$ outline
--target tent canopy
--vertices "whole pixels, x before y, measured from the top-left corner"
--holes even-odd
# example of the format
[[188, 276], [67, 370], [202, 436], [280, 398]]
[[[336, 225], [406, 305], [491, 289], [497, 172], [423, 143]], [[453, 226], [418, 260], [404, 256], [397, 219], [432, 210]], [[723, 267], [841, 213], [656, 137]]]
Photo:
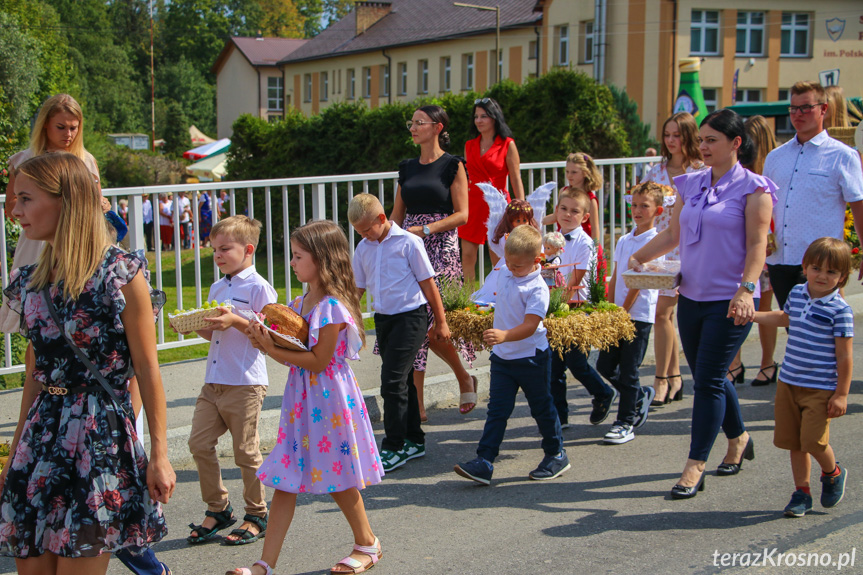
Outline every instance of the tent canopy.
[[223, 153], [214, 155], [190, 165], [186, 169], [187, 173], [196, 177], [208, 179], [214, 181], [221, 181], [226, 173], [226, 167], [227, 153]]
[[758, 115], [769, 117], [785, 116], [789, 115], [788, 108], [790, 104], [789, 100], [774, 102], [751, 102], [736, 104], [728, 108], [742, 116], [747, 117]]
[[226, 152], [230, 147], [231, 141], [226, 137], [215, 142], [197, 147], [187, 151], [183, 155], [184, 158], [191, 160], [200, 160], [221, 153]]
[[196, 126], [192, 125], [189, 129], [190, 138], [193, 146], [199, 146], [217, 141], [209, 137], [200, 131]]

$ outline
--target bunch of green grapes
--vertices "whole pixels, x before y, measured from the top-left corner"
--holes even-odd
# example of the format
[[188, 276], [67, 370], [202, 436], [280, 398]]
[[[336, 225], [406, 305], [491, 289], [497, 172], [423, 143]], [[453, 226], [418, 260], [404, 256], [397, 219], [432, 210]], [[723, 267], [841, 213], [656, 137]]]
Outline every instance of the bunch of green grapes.
[[[216, 299], [211, 301], [205, 301], [202, 305], [200, 309], [209, 310], [221, 306], [226, 306], [230, 304], [227, 302], [220, 304]], [[175, 309], [172, 315], [178, 315], [186, 312], [188, 310], [180, 309]]]

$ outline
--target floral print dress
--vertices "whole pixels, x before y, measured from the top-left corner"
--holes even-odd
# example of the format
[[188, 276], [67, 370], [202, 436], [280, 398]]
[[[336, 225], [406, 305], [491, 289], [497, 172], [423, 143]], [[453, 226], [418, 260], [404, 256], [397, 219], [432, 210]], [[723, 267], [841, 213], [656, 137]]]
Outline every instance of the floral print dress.
[[[325, 493], [340, 492], [354, 487], [361, 489], [381, 481], [384, 473], [361, 390], [347, 360], [357, 360], [363, 342], [350, 311], [334, 297], [326, 296], [305, 317], [309, 324], [309, 349], [317, 344], [321, 327], [334, 323], [343, 323], [347, 326], [339, 332], [334, 355], [324, 372], [316, 373], [292, 365], [285, 389], [276, 446], [260, 467], [257, 474], [264, 485], [291, 493]], [[303, 295], [289, 305], [301, 315]]]
[[[146, 480], [147, 458], [127, 413], [118, 413], [105, 391], [55, 395], [40, 391], [30, 408], [0, 497], [0, 554], [23, 559], [42, 555], [46, 550], [63, 557], [91, 557], [125, 548], [134, 553], [163, 538], [167, 529], [160, 505], [149, 497]], [[68, 335], [93, 360], [116, 393], [118, 402], [131, 414], [130, 396], [127, 384], [131, 361], [130, 350], [120, 315], [126, 304], [121, 289], [141, 271], [149, 282], [145, 259], [112, 246], [77, 301], [63, 299], [61, 281], [49, 288], [54, 305]], [[36, 360], [33, 376], [38, 383], [66, 388], [84, 385], [100, 385], [71, 349], [52, 318], [40, 291], [31, 291], [29, 284], [37, 264], [17, 268], [5, 292], [11, 309], [21, 315], [21, 332], [32, 342]]]

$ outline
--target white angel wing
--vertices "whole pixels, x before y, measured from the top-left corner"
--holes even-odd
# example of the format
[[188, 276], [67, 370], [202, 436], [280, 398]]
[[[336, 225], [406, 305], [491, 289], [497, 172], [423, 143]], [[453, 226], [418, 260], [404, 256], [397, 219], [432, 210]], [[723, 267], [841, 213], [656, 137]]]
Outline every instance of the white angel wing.
[[546, 207], [548, 202], [557, 186], [556, 182], [549, 182], [540, 186], [527, 196], [526, 201], [530, 204], [533, 211], [533, 215], [537, 222], [541, 222], [545, 215]]
[[504, 194], [489, 183], [478, 183], [477, 186], [482, 190], [485, 200], [489, 207], [489, 217], [486, 223], [489, 241], [490, 241], [506, 210], [507, 204]]

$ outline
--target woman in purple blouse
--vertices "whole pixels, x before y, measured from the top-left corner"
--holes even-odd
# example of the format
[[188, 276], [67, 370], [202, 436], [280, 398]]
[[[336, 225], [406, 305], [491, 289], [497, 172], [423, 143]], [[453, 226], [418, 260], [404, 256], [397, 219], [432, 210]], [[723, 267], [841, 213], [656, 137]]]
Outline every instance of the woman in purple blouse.
[[739, 162], [747, 162], [755, 148], [745, 131], [742, 119], [733, 111], [722, 109], [707, 115], [700, 127], [700, 150], [709, 169], [679, 176], [674, 179], [678, 194], [671, 225], [631, 257], [629, 267], [638, 270], [644, 264], [680, 246], [681, 275], [678, 323], [683, 350], [694, 378], [694, 395], [689, 456], [680, 479], [670, 492], [673, 499], [691, 498], [704, 489], [705, 463], [721, 426], [728, 440], [727, 453], [716, 475], [736, 475], [745, 459], [754, 459], [754, 444], [744, 425], [734, 385], [724, 377], [729, 364], [751, 328], [751, 321], [759, 302], [759, 277], [766, 257], [767, 237], [776, 188], [773, 182], [742, 167]]

